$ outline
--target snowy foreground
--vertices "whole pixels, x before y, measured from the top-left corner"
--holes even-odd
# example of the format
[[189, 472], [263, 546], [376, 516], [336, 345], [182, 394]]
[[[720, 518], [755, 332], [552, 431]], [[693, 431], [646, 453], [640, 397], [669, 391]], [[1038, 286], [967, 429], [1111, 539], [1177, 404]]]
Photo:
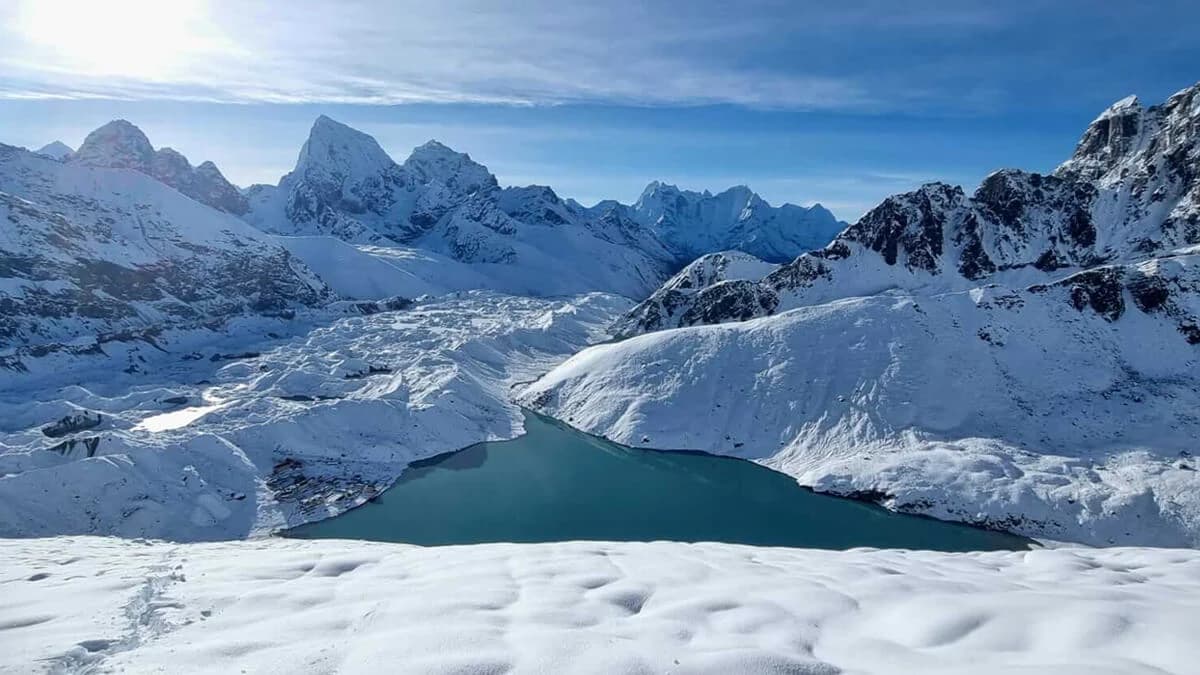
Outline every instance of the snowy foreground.
[[[366, 315], [336, 316], [325, 310], [290, 321], [250, 319], [232, 323], [221, 331], [167, 331], [152, 341], [114, 342], [81, 354], [58, 352], [24, 362], [22, 371], [6, 372], [0, 398], [0, 536], [95, 534], [192, 540], [241, 538], [332, 515], [359, 503], [392, 483], [409, 462], [484, 441], [514, 438], [523, 431], [521, 411], [510, 399], [513, 387], [536, 378], [580, 348], [604, 338], [603, 328], [631, 303], [605, 293], [549, 300], [470, 292], [419, 301], [407, 308]], [[59, 435], [52, 425], [57, 419], [83, 417], [85, 428]]]
[[214, 544], [172, 544], [93, 538], [0, 541], [0, 672], [427, 673], [1032, 673], [1195, 673], [1200, 653], [1193, 626], [1200, 613], [1200, 551], [1138, 548], [953, 554], [891, 550], [832, 552], [712, 544], [583, 542], [431, 548], [344, 541], [255, 540]]

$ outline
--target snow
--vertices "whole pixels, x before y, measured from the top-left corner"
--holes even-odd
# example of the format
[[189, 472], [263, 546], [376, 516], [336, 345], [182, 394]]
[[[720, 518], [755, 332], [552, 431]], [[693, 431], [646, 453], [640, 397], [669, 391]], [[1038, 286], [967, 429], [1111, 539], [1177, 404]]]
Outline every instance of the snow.
[[[481, 288], [505, 293], [549, 297], [599, 291], [643, 298], [668, 276], [673, 259], [648, 230], [619, 229], [613, 233], [584, 209], [568, 205], [546, 187], [500, 189], [493, 174], [469, 157], [432, 140], [417, 148], [402, 165], [394, 162], [371, 137], [323, 116], [315, 122], [294, 170], [274, 186], [256, 186], [247, 191], [249, 207], [245, 220], [265, 232], [306, 238], [287, 245], [346, 296], [356, 298], [403, 294], [421, 279], [430, 285], [419, 292]], [[362, 271], [346, 268], [345, 262], [364, 259], [346, 246], [323, 249], [317, 236], [333, 237], [385, 261], [366, 262]], [[443, 270], [431, 269], [430, 258]]]
[[36, 153], [42, 155], [61, 161], [66, 159], [75, 152], [74, 150], [60, 141], [54, 141], [37, 150]]
[[[745, 322], [675, 329], [592, 347], [572, 357], [519, 395], [521, 402], [582, 429], [624, 444], [650, 448], [698, 450], [747, 458], [792, 475], [802, 484], [837, 493], [885, 492], [888, 507], [950, 519], [984, 523], [1033, 536], [1098, 544], [1200, 546], [1200, 477], [1192, 458], [1200, 432], [1200, 357], [1171, 321], [1130, 307], [1116, 322], [1072, 304], [1075, 287], [1069, 283], [1017, 292], [994, 287], [926, 297], [892, 293], [834, 301]], [[1188, 255], [1160, 261], [1162, 280], [1179, 288], [1195, 287], [1200, 262]], [[1196, 296], [1182, 295], [1196, 312]]]
[[1185, 550], [1127, 548], [1100, 550], [1065, 549], [962, 554], [861, 549], [844, 552], [760, 548], [722, 544], [578, 542], [431, 548], [348, 541], [261, 540], [187, 545], [81, 537], [0, 541], [0, 672], [343, 673], [411, 672], [416, 673], [922, 673], [1194, 673], [1200, 654], [1193, 621], [1200, 613], [1200, 552]]
[[[504, 293], [547, 297], [601, 290], [637, 299], [646, 297], [682, 264], [704, 253], [738, 247], [781, 262], [826, 243], [845, 226], [819, 205], [807, 209], [792, 205], [773, 208], [743, 185], [716, 195], [684, 192], [654, 182], [634, 207], [607, 200], [590, 209], [560, 198], [547, 186], [501, 187], [486, 166], [433, 140], [419, 147], [401, 165], [393, 161], [372, 137], [322, 115], [314, 124], [293, 170], [275, 186], [256, 185], [246, 192], [249, 205], [245, 220], [263, 231], [288, 236], [331, 236], [359, 248], [421, 250], [447, 262], [448, 272], [433, 280], [402, 264], [401, 268], [446, 289], [483, 288]], [[332, 286], [347, 290], [350, 297], [363, 297], [395, 274], [373, 263], [360, 281], [348, 270], [324, 274]], [[319, 259], [329, 254], [307, 246], [293, 251], [319, 271], [341, 267], [340, 262]]]
[[744, 185], [732, 187], [716, 195], [679, 189], [675, 186], [655, 181], [650, 183], [630, 210], [635, 220], [654, 231], [686, 262], [708, 253], [728, 249], [735, 249], [775, 263], [787, 262], [804, 252], [824, 247], [847, 225], [819, 204], [806, 208], [791, 204], [773, 207]]
[[[346, 303], [297, 315], [293, 320], [248, 317], [227, 323], [219, 332], [194, 329], [161, 332], [153, 342], [109, 342], [100, 350], [58, 351], [24, 361], [24, 372], [6, 372], [0, 398], [0, 536], [31, 536], [67, 533], [165, 537], [177, 540], [207, 540], [243, 537], [335, 514], [361, 502], [392, 483], [410, 462], [484, 441], [513, 438], [522, 431], [522, 412], [510, 399], [513, 387], [533, 380], [570, 354], [605, 337], [604, 327], [631, 303], [615, 296], [597, 294], [543, 301], [477, 291], [426, 299], [401, 310], [357, 315], [364, 303]], [[100, 426], [54, 439], [41, 432], [45, 425], [85, 410], [102, 414]]]
[[143, 419], [134, 426], [133, 430], [138, 431], [142, 430], [154, 432], [168, 431], [186, 426], [215, 410], [219, 409], [221, 405], [207, 405], [203, 406], [195, 406], [148, 417]]
[[[390, 256], [373, 254], [370, 247], [359, 247], [330, 236], [278, 236], [276, 241], [311, 269], [335, 292], [343, 298], [367, 300], [396, 296], [414, 298], [425, 295], [440, 295], [451, 290], [464, 290], [471, 287], [472, 274], [456, 261], [411, 249], [420, 262], [432, 258], [427, 265], [408, 265], [412, 258], [401, 258], [399, 253]], [[426, 274], [435, 271], [441, 274]]]
[[0, 144], [0, 217], [7, 225], [0, 230], [0, 263], [8, 277], [20, 280], [21, 290], [4, 283], [0, 300], [9, 303], [0, 318], [0, 348], [61, 343], [85, 336], [204, 323], [251, 311], [278, 310], [327, 302], [332, 296], [324, 284], [269, 237], [239, 219], [198, 202], [136, 170], [91, 167], [79, 161], [62, 162]]

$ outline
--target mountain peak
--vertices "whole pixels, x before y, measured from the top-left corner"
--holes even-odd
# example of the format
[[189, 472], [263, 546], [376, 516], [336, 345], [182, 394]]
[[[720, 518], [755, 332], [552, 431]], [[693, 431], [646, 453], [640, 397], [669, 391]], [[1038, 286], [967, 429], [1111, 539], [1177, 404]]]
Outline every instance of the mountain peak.
[[124, 119], [118, 119], [107, 123], [92, 132], [87, 136], [77, 152], [71, 157], [72, 161], [91, 166], [114, 168], [126, 168], [146, 171], [153, 159], [154, 149], [146, 135], [136, 126]]
[[225, 179], [210, 161], [194, 169], [184, 155], [171, 147], [162, 147], [156, 151], [147, 137], [138, 127], [123, 119], [117, 119], [104, 125], [89, 134], [78, 151], [67, 156], [67, 161], [99, 168], [130, 169], [149, 176], [210, 207], [237, 215], [245, 213], [248, 208], [245, 198]]
[[468, 154], [458, 152], [435, 140], [431, 140], [415, 148], [404, 164], [404, 168], [420, 184], [439, 183], [469, 192], [488, 187], [496, 187], [498, 183], [487, 167], [472, 160]]
[[315, 119], [307, 140], [300, 151], [295, 170], [302, 173], [320, 167], [331, 170], [346, 176], [363, 176], [380, 173], [394, 167], [395, 163], [373, 137], [322, 114]]
[[424, 153], [441, 153], [460, 154], [448, 146], [434, 139], [430, 139], [423, 144], [415, 148], [413, 154]]
[[1126, 114], [1127, 112], [1135, 110], [1140, 111], [1142, 107], [1139, 98], [1135, 95], [1130, 95], [1109, 106], [1097, 119], [1098, 120]]
[[37, 150], [37, 154], [47, 156], [59, 160], [63, 160], [73, 154], [74, 150], [60, 141], [56, 140], [44, 146]]

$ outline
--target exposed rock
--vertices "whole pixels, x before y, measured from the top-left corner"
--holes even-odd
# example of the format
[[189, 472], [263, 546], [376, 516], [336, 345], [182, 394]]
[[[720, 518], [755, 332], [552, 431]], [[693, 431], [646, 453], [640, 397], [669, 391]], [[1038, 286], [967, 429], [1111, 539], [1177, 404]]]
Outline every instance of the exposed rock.
[[73, 415], [68, 415], [49, 425], [42, 428], [42, 432], [46, 437], [57, 438], [81, 431], [97, 427], [103, 422], [103, 415], [88, 411], [82, 411]]

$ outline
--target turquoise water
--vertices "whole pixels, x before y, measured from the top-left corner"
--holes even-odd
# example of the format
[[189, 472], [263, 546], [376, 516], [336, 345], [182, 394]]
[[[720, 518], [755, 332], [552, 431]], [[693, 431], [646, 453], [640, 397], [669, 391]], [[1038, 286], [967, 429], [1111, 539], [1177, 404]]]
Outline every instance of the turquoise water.
[[483, 443], [411, 465], [395, 485], [371, 502], [333, 518], [292, 529], [284, 535], [303, 538], [346, 538], [433, 545], [496, 542], [540, 542], [574, 540], [636, 540], [716, 541], [761, 545], [838, 549], [867, 546], [956, 551], [1028, 548], [1029, 541], [1012, 535], [893, 512], [862, 502], [813, 493], [784, 475], [746, 461], [695, 453], [647, 451], [625, 447], [582, 433], [552, 419], [527, 412], [526, 435], [510, 441]]

